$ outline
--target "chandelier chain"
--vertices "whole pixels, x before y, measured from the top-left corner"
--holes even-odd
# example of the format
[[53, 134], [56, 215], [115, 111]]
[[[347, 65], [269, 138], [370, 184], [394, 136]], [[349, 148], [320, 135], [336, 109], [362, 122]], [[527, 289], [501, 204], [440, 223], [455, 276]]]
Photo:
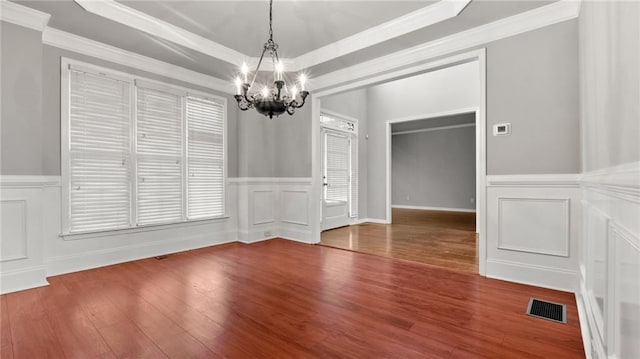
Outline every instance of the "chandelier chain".
[[272, 14], [273, 0], [270, 0], [270, 4], [269, 19], [269, 38], [272, 42], [273, 40], [273, 35], [272, 22], [273, 18]]

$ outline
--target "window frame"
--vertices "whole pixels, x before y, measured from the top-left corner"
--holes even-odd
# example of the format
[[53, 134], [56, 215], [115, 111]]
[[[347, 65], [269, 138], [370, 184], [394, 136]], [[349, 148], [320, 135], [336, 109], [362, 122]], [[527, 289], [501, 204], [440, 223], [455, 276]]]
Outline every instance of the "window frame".
[[[229, 218], [227, 211], [228, 161], [228, 102], [226, 97], [221, 96], [128, 73], [64, 57], [61, 57], [60, 95], [61, 143], [61, 237], [66, 240], [107, 236], [113, 234], [130, 233], [191, 225], [199, 225]], [[130, 107], [130, 146], [131, 160], [129, 166], [131, 172], [129, 185], [131, 198], [130, 205], [130, 226], [125, 228], [70, 232], [71, 209], [70, 198], [70, 111], [71, 69], [78, 70], [122, 81], [128, 82], [130, 87], [129, 95]], [[183, 111], [181, 120], [183, 145], [182, 162], [182, 185], [183, 207], [182, 220], [173, 222], [137, 225], [137, 219], [137, 92], [137, 83], [142, 83], [144, 87], [150, 86], [162, 90], [183, 95], [182, 104]], [[186, 184], [188, 172], [188, 154], [185, 147], [188, 141], [188, 131], [185, 107], [187, 96], [203, 98], [221, 103], [224, 108], [223, 115], [223, 148], [222, 185], [223, 189], [222, 204], [224, 210], [223, 215], [187, 220], [187, 209]]]

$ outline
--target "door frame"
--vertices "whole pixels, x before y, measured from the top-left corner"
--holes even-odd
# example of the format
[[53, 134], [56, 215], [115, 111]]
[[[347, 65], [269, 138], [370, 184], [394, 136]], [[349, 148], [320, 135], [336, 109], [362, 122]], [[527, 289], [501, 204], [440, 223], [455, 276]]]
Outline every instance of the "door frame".
[[385, 221], [388, 225], [392, 223], [392, 124], [399, 123], [431, 119], [446, 116], [475, 113], [475, 162], [476, 166], [475, 170], [476, 188], [476, 231], [478, 234], [478, 249], [479, 266], [478, 270], [481, 275], [485, 275], [485, 270], [486, 260], [480, 260], [486, 258], [486, 235], [483, 231], [486, 218], [486, 158], [485, 133], [486, 125], [484, 116], [482, 116], [480, 107], [473, 107], [453, 110], [444, 112], [426, 114], [404, 118], [399, 118], [387, 120], [385, 125], [386, 135], [385, 147], [386, 163], [386, 216]]
[[[323, 89], [311, 95], [312, 135], [311, 141], [312, 159], [312, 179], [311, 198], [313, 202], [310, 215], [311, 243], [319, 243], [321, 236], [320, 225], [321, 217], [321, 179], [320, 119], [322, 97], [383, 83], [457, 65], [462, 63], [477, 61], [479, 65], [479, 102], [476, 111], [476, 229], [478, 233], [478, 270], [480, 275], [486, 276], [487, 240], [486, 225], [486, 84], [486, 49], [483, 48], [432, 61], [428, 58], [418, 59], [412, 58], [405, 64], [384, 68], [379, 68], [375, 74], [364, 78], [343, 78], [340, 83]], [[387, 209], [391, 206], [388, 193], [387, 195]], [[392, 219], [387, 214], [387, 220]]]
[[[351, 147], [351, 140], [355, 138], [355, 145], [357, 146], [358, 135], [357, 132], [350, 132], [341, 130], [327, 126], [321, 125], [320, 133], [321, 139], [320, 145], [321, 147], [321, 169], [323, 181], [324, 182], [324, 175], [326, 163], [326, 148], [324, 148], [324, 140], [322, 137], [326, 134], [331, 132], [345, 136], [350, 143]], [[351, 176], [351, 170], [350, 173], [350, 178], [348, 184], [348, 199], [346, 202], [346, 214], [345, 225], [351, 225], [356, 222], [357, 218], [351, 217], [351, 201], [353, 197], [351, 194], [352, 189]], [[325, 190], [324, 185], [321, 192], [321, 231], [332, 229], [332, 228], [323, 229], [323, 223], [325, 219]], [[334, 112], [323, 110], [321, 113], [355, 122], [357, 127], [357, 120], [347, 116], [340, 115]], [[351, 158], [352, 154], [349, 147], [349, 154], [348, 152], [350, 167], [353, 159]], [[356, 147], [356, 157], [359, 153]], [[357, 170], [357, 158], [356, 160], [356, 172]]]

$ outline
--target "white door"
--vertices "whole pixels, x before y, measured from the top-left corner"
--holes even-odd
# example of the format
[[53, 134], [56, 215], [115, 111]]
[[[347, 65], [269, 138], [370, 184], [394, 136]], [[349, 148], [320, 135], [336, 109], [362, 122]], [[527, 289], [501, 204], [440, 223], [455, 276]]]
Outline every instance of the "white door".
[[323, 182], [322, 215], [321, 229], [326, 230], [343, 226], [349, 225], [354, 217], [357, 199], [356, 175], [356, 158], [355, 135], [328, 129], [322, 129], [322, 149], [323, 159], [322, 168]]

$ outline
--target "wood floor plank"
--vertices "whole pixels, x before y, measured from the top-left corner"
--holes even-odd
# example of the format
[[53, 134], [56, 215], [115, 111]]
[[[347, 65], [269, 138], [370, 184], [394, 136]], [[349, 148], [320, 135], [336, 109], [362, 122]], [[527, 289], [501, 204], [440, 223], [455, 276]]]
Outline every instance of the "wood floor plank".
[[475, 225], [475, 213], [437, 211], [393, 208], [392, 213], [393, 223], [388, 225], [369, 223], [359, 225], [343, 227], [323, 232], [321, 236], [321, 244], [332, 247], [406, 260], [474, 273], [477, 273], [478, 264]]
[[118, 358], [167, 358], [167, 355], [163, 353], [157, 345], [149, 338], [131, 321], [124, 321], [100, 328], [100, 333], [109, 346], [114, 352]]
[[40, 297], [41, 288], [36, 288], [31, 290], [12, 293], [6, 295], [11, 332], [13, 353], [15, 358], [65, 358], [64, 352], [55, 332], [45, 313], [45, 308], [42, 304]]
[[[236, 243], [173, 254], [162, 260], [148, 259], [49, 278], [51, 286], [1, 296], [2, 331], [10, 340], [3, 353], [13, 351], [14, 358], [56, 357], [181, 358], [361, 358], [365, 357], [422, 358], [584, 358], [574, 294], [485, 278], [474, 274], [389, 258], [277, 239], [249, 245]], [[567, 304], [568, 324], [561, 324], [526, 316], [525, 311], [529, 296]]]
[[11, 339], [11, 331], [9, 318], [9, 314], [7, 304], [7, 296], [0, 296], [0, 358], [13, 358], [13, 351]]

